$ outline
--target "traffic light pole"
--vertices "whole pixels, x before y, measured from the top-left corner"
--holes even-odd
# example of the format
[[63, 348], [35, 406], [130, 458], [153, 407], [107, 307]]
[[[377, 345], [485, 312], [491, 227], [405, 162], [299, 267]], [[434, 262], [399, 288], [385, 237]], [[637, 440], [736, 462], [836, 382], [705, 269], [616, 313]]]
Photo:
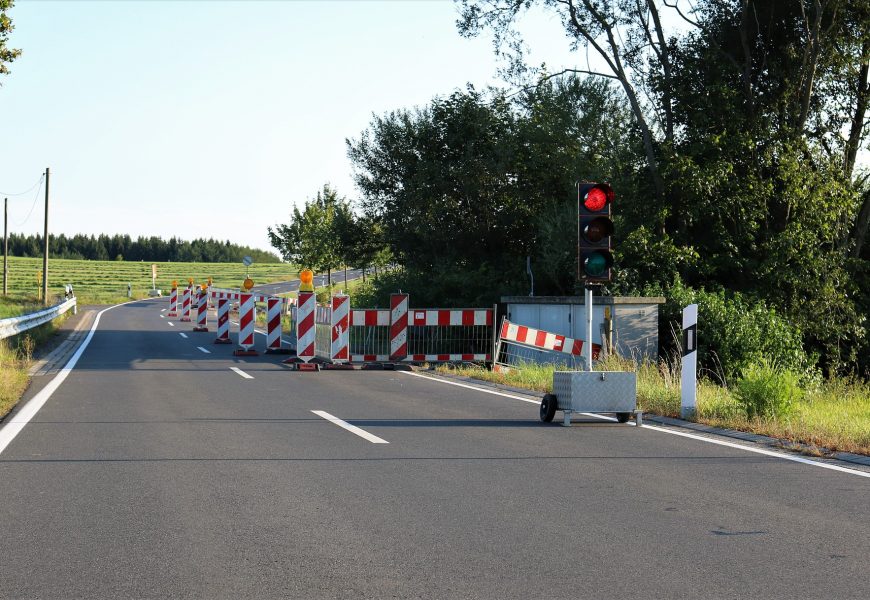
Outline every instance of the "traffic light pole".
[[592, 372], [592, 323], [593, 319], [592, 300], [592, 286], [586, 284], [585, 289], [586, 337], [586, 370]]

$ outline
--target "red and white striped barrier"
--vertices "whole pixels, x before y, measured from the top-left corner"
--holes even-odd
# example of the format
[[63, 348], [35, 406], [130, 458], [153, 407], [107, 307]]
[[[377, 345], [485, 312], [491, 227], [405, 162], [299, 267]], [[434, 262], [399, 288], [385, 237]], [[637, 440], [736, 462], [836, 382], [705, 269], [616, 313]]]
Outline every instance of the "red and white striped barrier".
[[[539, 362], [540, 355], [529, 351], [547, 352], [552, 353], [550, 362], [557, 364], [564, 361], [552, 360], [553, 355], [571, 359], [574, 364], [584, 356], [584, 340], [570, 338], [559, 334], [515, 324], [504, 318], [499, 331], [495, 360], [493, 362], [493, 371], [508, 371], [518, 364], [526, 362]], [[592, 343], [592, 356], [595, 361], [599, 358], [601, 348], [600, 344]]]
[[208, 332], [207, 322], [208, 302], [208, 298], [206, 292], [201, 289], [198, 291], [197, 314], [197, 324], [193, 329], [194, 332]]
[[182, 314], [180, 320], [182, 322], [190, 322], [191, 290], [191, 286], [188, 286], [183, 293], [182, 310]]
[[217, 344], [230, 344], [231, 342], [229, 335], [230, 325], [229, 314], [230, 304], [230, 300], [225, 298], [217, 299], [217, 337], [214, 343]]
[[345, 363], [349, 361], [349, 323], [350, 317], [349, 312], [350, 304], [348, 295], [334, 295], [332, 299], [331, 329], [332, 333], [331, 340], [331, 358], [334, 363]]
[[282, 349], [282, 298], [271, 297], [267, 299], [267, 320], [266, 353], [280, 353]]
[[409, 319], [409, 326], [493, 326], [493, 311], [489, 309], [432, 309], [430, 310], [412, 310]]
[[256, 309], [253, 294], [241, 293], [240, 296], [239, 321], [239, 337], [238, 346], [233, 355], [240, 356], [256, 356], [258, 354], [254, 348], [254, 329]]
[[390, 360], [397, 361], [403, 360], [407, 357], [408, 321], [408, 306], [409, 296], [406, 294], [391, 294], [390, 299]]
[[315, 319], [316, 295], [312, 292], [300, 292], [298, 295], [297, 318], [297, 358], [306, 363], [308, 363], [315, 355], [315, 338], [316, 334]]
[[170, 309], [167, 316], [172, 317], [177, 317], [178, 291], [177, 287], [172, 287], [170, 293], [169, 304], [170, 302]]

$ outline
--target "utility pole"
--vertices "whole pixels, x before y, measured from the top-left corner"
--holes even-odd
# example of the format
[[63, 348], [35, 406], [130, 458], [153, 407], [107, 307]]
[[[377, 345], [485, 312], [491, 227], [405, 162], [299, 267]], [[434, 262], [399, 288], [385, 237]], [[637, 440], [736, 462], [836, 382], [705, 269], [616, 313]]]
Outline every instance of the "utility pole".
[[48, 167], [45, 171], [45, 209], [44, 232], [44, 248], [42, 293], [43, 297], [43, 303], [48, 306], [48, 266], [49, 244], [48, 224], [49, 212], [49, 180], [50, 172]]
[[3, 273], [3, 295], [6, 296], [8, 292], [8, 198], [4, 198], [4, 235], [3, 242], [4, 250]]

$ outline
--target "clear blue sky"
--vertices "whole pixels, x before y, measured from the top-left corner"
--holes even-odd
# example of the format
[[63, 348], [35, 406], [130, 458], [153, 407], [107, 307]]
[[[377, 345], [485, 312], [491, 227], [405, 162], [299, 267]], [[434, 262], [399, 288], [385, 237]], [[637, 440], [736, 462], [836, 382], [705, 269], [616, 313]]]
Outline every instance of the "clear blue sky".
[[[0, 86], [0, 192], [15, 193], [29, 189], [46, 166], [51, 168], [50, 230], [55, 233], [123, 233], [183, 238], [212, 237], [268, 249], [267, 226], [286, 221], [293, 203], [302, 203], [328, 182], [349, 198], [356, 197], [344, 139], [358, 137], [376, 113], [423, 104], [472, 82], [479, 87], [498, 82], [490, 38], [465, 40], [456, 31], [457, 8], [451, 1], [321, 2], [18, 1], [10, 13], [15, 26], [10, 45], [24, 51]], [[537, 60], [562, 65], [569, 56], [560, 24], [542, 17], [532, 24]], [[25, 223], [35, 195], [10, 198], [10, 230], [28, 233], [42, 231], [42, 197]]]

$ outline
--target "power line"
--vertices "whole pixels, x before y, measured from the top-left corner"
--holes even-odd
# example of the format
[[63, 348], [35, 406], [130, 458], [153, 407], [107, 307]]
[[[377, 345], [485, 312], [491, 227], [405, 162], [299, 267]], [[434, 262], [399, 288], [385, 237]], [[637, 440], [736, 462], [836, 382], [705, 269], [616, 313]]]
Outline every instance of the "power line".
[[30, 210], [24, 220], [18, 223], [14, 224], [15, 227], [19, 227], [26, 223], [32, 214], [35, 208], [36, 203], [39, 198], [39, 196], [44, 179], [44, 175], [42, 176], [37, 184], [38, 188], [34, 196], [34, 199], [32, 204]]
[[40, 177], [38, 181], [26, 191], [18, 193], [12, 193], [0, 192], [0, 195], [7, 196], [22, 196], [27, 194], [31, 192], [36, 187], [41, 185], [44, 179], [44, 172]]

